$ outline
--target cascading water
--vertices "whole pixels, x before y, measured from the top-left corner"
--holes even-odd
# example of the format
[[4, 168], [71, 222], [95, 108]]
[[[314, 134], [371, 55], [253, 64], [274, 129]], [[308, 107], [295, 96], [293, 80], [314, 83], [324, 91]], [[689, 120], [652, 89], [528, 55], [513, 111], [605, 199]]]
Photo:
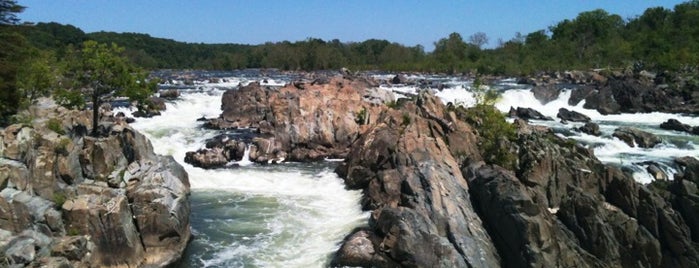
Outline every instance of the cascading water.
[[[180, 266], [185, 267], [321, 267], [325, 265], [344, 237], [353, 229], [366, 223], [368, 215], [362, 211], [359, 204], [360, 192], [346, 190], [341, 179], [332, 171], [334, 164], [329, 162], [313, 164], [289, 163], [263, 166], [251, 163], [246, 157], [234, 167], [224, 169], [208, 170], [193, 167], [183, 162], [186, 151], [194, 151], [202, 147], [206, 139], [214, 137], [220, 132], [200, 128], [195, 120], [203, 116], [208, 118], [217, 117], [220, 113], [222, 90], [212, 89], [198, 85], [198, 89], [190, 91], [183, 90], [179, 100], [167, 104], [167, 110], [160, 116], [152, 118], [139, 118], [132, 126], [145, 134], [151, 141], [157, 153], [171, 155], [188, 171], [191, 187], [191, 222], [194, 238], [186, 251]], [[231, 78], [228, 84], [235, 85], [246, 80]], [[131, 111], [122, 109], [126, 114]]]

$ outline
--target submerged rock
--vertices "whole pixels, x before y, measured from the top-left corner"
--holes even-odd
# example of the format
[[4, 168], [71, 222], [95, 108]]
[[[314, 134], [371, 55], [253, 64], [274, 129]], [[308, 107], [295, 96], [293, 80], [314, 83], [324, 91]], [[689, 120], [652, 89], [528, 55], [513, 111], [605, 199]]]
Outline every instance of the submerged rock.
[[575, 130], [591, 135], [596, 136], [600, 136], [601, 134], [600, 128], [598, 124], [590, 122], [589, 122], [584, 125], [578, 128], [575, 128]]
[[689, 133], [695, 135], [699, 135], [699, 126], [697, 126], [693, 127], [687, 124], [684, 124], [679, 121], [675, 119], [668, 119], [668, 121], [661, 123], [660, 126], [661, 129], [671, 130]]
[[635, 147], [637, 145], [642, 148], [651, 148], [663, 141], [660, 138], [652, 134], [635, 128], [629, 127], [621, 127], [614, 130], [613, 136], [618, 138], [623, 141], [631, 147]]

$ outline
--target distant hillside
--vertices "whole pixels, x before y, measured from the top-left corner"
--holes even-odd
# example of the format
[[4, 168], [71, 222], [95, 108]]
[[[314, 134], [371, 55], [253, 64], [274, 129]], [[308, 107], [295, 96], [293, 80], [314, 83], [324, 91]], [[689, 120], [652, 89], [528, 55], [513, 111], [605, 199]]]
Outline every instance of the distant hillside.
[[255, 45], [187, 43], [136, 33], [95, 32], [87, 34], [73, 26], [54, 23], [39, 23], [32, 27], [24, 26], [26, 35], [32, 44], [41, 49], [56, 49], [58, 53], [67, 46], [75, 46], [88, 39], [107, 43], [112, 42], [126, 48], [126, 53], [132, 61], [145, 68], [241, 69], [246, 68], [277, 68], [285, 70], [315, 70], [348, 67], [355, 69], [378, 69], [390, 71], [417, 71], [459, 73], [477, 71], [481, 73], [517, 75], [546, 71], [615, 67], [620, 68], [639, 68], [659, 70], [694, 70], [699, 60], [699, 0], [693, 0], [676, 6], [673, 10], [660, 7], [650, 8], [636, 18], [626, 19], [600, 9], [580, 13], [576, 18], [564, 20], [546, 29], [526, 34], [517, 33], [510, 41], [499, 40], [496, 49], [481, 49], [488, 39], [484, 33], [476, 33], [466, 39], [456, 32], [435, 42], [435, 50], [427, 54], [421, 46], [409, 47], [384, 40], [369, 39], [363, 42], [343, 42], [336, 40], [329, 41], [313, 38], [292, 43], [287, 41]]

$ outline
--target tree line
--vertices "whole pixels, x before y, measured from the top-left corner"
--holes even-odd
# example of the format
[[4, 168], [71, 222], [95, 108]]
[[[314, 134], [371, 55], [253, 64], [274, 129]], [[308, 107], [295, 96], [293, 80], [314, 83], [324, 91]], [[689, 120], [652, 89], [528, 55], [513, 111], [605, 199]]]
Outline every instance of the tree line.
[[[76, 46], [87, 40], [94, 40], [101, 43], [114, 43], [125, 48], [125, 53], [130, 60], [142, 68], [151, 69], [167, 68], [172, 69], [214, 69], [219, 70], [253, 68], [276, 68], [286, 70], [317, 70], [347, 67], [358, 70], [413, 71], [453, 73], [474, 72], [507, 75], [525, 75], [540, 71], [616, 67], [639, 65], [649, 69], [676, 70], [695, 66], [699, 60], [699, 14], [699, 0], [693, 0], [678, 5], [671, 9], [660, 7], [649, 8], [642, 14], [634, 18], [626, 19], [599, 9], [580, 13], [576, 18], [564, 20], [545, 29], [526, 34], [516, 33], [511, 40], [490, 40], [485, 33], [477, 32], [467, 38], [455, 33], [434, 42], [435, 50], [427, 53], [423, 46], [407, 46], [385, 40], [372, 39], [361, 42], [345, 42], [312, 38], [295, 42], [270, 42], [258, 45], [185, 43], [167, 39], [152, 37], [146, 34], [105, 32], [85, 33], [73, 26], [54, 23], [44, 23], [23, 27], [24, 34], [31, 44], [39, 48], [60, 51], [70, 46]], [[494, 48], [483, 48], [490, 41], [496, 42]]]
[[[102, 32], [86, 33], [76, 27], [53, 22], [32, 24], [20, 22], [16, 15], [24, 9], [14, 0], [0, 0], [0, 121], [1, 125], [13, 113], [50, 89], [76, 87], [76, 83], [68, 81], [80, 59], [89, 45], [108, 50], [125, 61], [127, 73], [139, 78], [143, 70], [162, 69], [195, 69], [226, 70], [252, 68], [275, 68], [285, 70], [322, 70], [346, 67], [355, 70], [412, 71], [452, 74], [469, 73], [504, 75], [527, 75], [543, 71], [600, 68], [641, 68], [651, 70], [696, 70], [699, 54], [699, 0], [688, 1], [669, 9], [661, 7], [650, 8], [635, 18], [626, 19], [599, 9], [580, 13], [577, 17], [559, 22], [547, 28], [526, 34], [517, 33], [509, 40], [490, 40], [485, 33], [477, 32], [465, 38], [456, 32], [434, 42], [434, 50], [428, 53], [423, 46], [407, 46], [386, 40], [372, 39], [361, 42], [346, 42], [313, 38], [294, 42], [268, 42], [260, 45], [186, 43], [168, 39], [152, 37], [146, 34]], [[68, 103], [77, 102], [79, 97], [63, 94]], [[484, 47], [490, 42], [497, 42], [493, 48]]]

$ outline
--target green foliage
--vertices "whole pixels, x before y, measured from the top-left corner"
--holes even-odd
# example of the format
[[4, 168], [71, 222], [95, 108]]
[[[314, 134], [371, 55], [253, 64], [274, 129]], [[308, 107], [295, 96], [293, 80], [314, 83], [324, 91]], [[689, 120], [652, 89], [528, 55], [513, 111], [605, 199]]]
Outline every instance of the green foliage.
[[384, 104], [389, 108], [394, 109], [398, 109], [399, 107], [399, 105], [397, 101], [393, 100], [391, 101], [389, 101]]
[[483, 84], [480, 77], [475, 77], [471, 90], [473, 91], [475, 100], [477, 104], [481, 104], [485, 105], [492, 106], [497, 102], [500, 97], [500, 93], [486, 85]]
[[473, 83], [473, 87], [475, 91], [477, 104], [474, 107], [466, 108], [462, 106], [453, 106], [449, 107], [449, 111], [455, 111], [458, 118], [472, 125], [478, 131], [479, 139], [479, 150], [486, 163], [491, 164], [496, 164], [509, 169], [514, 169], [517, 161], [517, 157], [514, 153], [510, 152], [510, 143], [516, 139], [516, 128], [511, 124], [506, 121], [505, 115], [495, 108], [494, 103], [499, 97], [499, 93], [484, 85], [478, 76]]
[[[661, 7], [648, 8], [641, 16], [629, 19], [598, 9], [580, 13], [574, 18], [563, 20], [544, 30], [539, 30], [526, 34], [517, 33], [513, 39], [499, 42], [495, 48], [483, 48], [489, 39], [483, 32], [475, 32], [465, 40], [459, 33], [453, 33], [434, 42], [435, 50], [428, 54], [421, 45], [410, 47], [384, 40], [372, 39], [361, 42], [345, 42], [312, 38], [295, 42], [269, 42], [257, 45], [184, 43], [173, 40], [152, 37], [147, 34], [100, 32], [86, 34], [75, 26], [52, 23], [39, 23], [32, 27], [23, 27], [22, 32], [33, 45], [41, 49], [53, 50], [59, 61], [68, 55], [72, 47], [76, 47], [89, 40], [107, 44], [114, 43], [124, 48], [120, 54], [131, 63], [143, 68], [202, 69], [225, 70], [251, 68], [277, 68], [285, 70], [312, 70], [348, 68], [360, 70], [415, 71], [457, 73], [484, 73], [502, 75], [524, 75], [544, 71], [616, 67], [623, 68], [634, 62], [645, 62], [648, 68], [676, 70], [697, 65], [699, 60], [699, 4], [694, 0], [677, 5], [672, 10]], [[15, 8], [16, 2], [5, 0], [0, 3], [9, 3], [13, 11], [2, 17], [14, 18], [13, 23], [17, 22], [15, 13], [21, 11], [21, 7]]]
[[68, 146], [71, 142], [72, 141], [68, 138], [63, 137], [55, 146], [54, 151], [54, 152], [61, 155], [67, 155], [69, 154], [68, 150]]
[[64, 129], [63, 128], [62, 123], [59, 119], [55, 118], [50, 118], [47, 122], [46, 124], [47, 128], [53, 131], [58, 134], [63, 135], [65, 135], [66, 134]]
[[0, 0], [0, 25], [10, 25], [19, 23], [19, 18], [16, 17], [17, 13], [21, 13], [26, 7], [20, 5], [14, 0]]
[[67, 199], [65, 194], [61, 192], [54, 192], [53, 196], [53, 200], [56, 209], [60, 209]]
[[74, 228], [69, 228], [67, 232], [67, 235], [70, 236], [76, 236], [80, 235], [80, 231], [76, 228], [72, 227]]
[[80, 90], [71, 90], [60, 88], [54, 91], [53, 96], [54, 100], [60, 105], [70, 109], [84, 109], [86, 104], [85, 97]]
[[102, 102], [103, 97], [115, 95], [123, 95], [141, 103], [154, 91], [154, 84], [148, 82], [144, 72], [129, 62], [123, 54], [124, 49], [113, 43], [110, 45], [98, 43], [94, 41], [85, 41], [80, 50], [68, 54], [65, 60], [66, 62], [64, 74], [68, 88], [59, 90], [54, 95], [59, 104], [74, 107], [82, 106], [84, 99], [81, 95], [86, 95], [91, 99], [93, 114], [93, 124], [92, 135], [97, 135], [98, 108]]
[[47, 96], [52, 89], [56, 86], [58, 74], [57, 64], [51, 53], [34, 50], [29, 60], [18, 69], [17, 78], [17, 89], [20, 95], [24, 97], [19, 104], [20, 108], [26, 108], [35, 101], [39, 97]]
[[517, 160], [517, 156], [509, 150], [509, 143], [516, 139], [516, 130], [514, 126], [507, 122], [504, 115], [492, 105], [478, 104], [474, 107], [468, 108], [457, 108], [459, 118], [471, 124], [478, 131], [479, 137], [479, 144], [478, 148], [486, 163], [492, 164], [496, 164], [509, 169], [513, 169]]
[[14, 115], [13, 115], [10, 121], [13, 124], [21, 124], [27, 126], [31, 126], [35, 118], [29, 114], [27, 113], [22, 113]]
[[401, 126], [406, 127], [410, 125], [412, 120], [409, 113], [408, 112], [404, 112], [402, 115], [402, 119]]
[[17, 89], [17, 75], [18, 71], [28, 57], [28, 45], [25, 38], [12, 26], [0, 25], [0, 117], [0, 126], [7, 124], [12, 116], [19, 110], [19, 104], [25, 101], [25, 97]]
[[367, 123], [367, 115], [368, 117], [367, 111], [365, 107], [362, 107], [362, 109], [356, 113], [355, 118], [355, 122], [360, 125], [363, 125]]

